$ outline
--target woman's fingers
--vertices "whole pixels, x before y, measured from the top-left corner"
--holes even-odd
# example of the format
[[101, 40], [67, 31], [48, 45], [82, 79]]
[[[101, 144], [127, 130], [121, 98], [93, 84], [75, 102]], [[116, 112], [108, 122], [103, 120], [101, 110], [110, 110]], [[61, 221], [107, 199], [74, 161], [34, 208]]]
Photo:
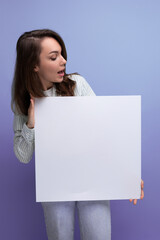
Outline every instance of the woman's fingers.
[[129, 199], [130, 202], [134, 201], [133, 202], [133, 204], [136, 205], [137, 203], [137, 199]]
[[137, 203], [137, 199], [134, 199], [133, 202], [134, 205], [138, 204]]
[[28, 111], [29, 115], [34, 113], [34, 101], [31, 97], [30, 102], [30, 103]]
[[133, 202], [133, 204], [136, 205], [137, 203], [137, 199], [129, 199], [130, 202], [134, 201]]
[[31, 113], [32, 111], [32, 115], [34, 110], [34, 105], [35, 99], [30, 92], [30, 104], [29, 109]]
[[144, 197], [144, 189], [143, 191], [144, 186], [144, 182], [145, 181], [141, 180], [141, 195], [140, 199], [142, 200]]
[[[142, 200], [144, 197], [144, 189], [143, 191], [144, 186], [144, 182], [141, 178], [141, 194], [140, 199]], [[130, 202], [134, 201], [133, 202], [133, 204], [136, 205], [137, 203], [137, 199], [129, 199]]]
[[34, 100], [31, 98], [30, 100], [32, 108], [34, 108]]
[[144, 182], [141, 178], [141, 187], [143, 190], [144, 186]]
[[140, 199], [142, 200], [144, 197], [144, 192], [145, 191], [141, 190], [141, 195]]
[[30, 94], [30, 100], [33, 100], [34, 103], [35, 99], [31, 93]]

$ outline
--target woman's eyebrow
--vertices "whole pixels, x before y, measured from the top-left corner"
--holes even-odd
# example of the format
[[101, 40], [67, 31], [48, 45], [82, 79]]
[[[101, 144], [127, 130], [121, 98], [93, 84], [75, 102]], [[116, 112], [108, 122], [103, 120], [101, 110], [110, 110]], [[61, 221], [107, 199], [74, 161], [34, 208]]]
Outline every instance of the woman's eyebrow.
[[58, 51], [52, 51], [48, 54], [56, 53], [60, 52]]

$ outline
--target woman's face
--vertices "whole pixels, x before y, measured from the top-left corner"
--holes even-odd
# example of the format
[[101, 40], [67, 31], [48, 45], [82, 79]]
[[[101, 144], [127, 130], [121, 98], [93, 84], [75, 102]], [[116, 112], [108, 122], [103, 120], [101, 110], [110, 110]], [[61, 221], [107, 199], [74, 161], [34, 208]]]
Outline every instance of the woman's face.
[[[34, 70], [38, 73], [39, 76], [43, 86], [43, 90], [46, 90], [52, 87], [54, 82], [62, 82], [63, 80], [65, 65], [66, 65], [66, 61], [61, 54], [61, 47], [57, 40], [54, 40], [56, 39], [49, 37], [47, 37], [42, 40], [41, 44], [40, 63], [38, 66], [36, 66]], [[63, 72], [59, 72], [62, 71], [64, 71]]]

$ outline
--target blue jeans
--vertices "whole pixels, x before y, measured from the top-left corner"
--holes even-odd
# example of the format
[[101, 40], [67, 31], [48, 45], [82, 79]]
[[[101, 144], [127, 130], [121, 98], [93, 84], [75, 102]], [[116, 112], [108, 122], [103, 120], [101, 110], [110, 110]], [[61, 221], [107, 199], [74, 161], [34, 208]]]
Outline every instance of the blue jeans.
[[74, 236], [74, 225], [75, 207], [77, 207], [80, 228], [81, 240], [111, 240], [111, 223], [110, 206], [110, 202], [106, 200], [100, 201], [81, 201], [59, 202], [41, 202], [43, 208], [46, 227], [48, 238], [48, 240], [73, 240]]

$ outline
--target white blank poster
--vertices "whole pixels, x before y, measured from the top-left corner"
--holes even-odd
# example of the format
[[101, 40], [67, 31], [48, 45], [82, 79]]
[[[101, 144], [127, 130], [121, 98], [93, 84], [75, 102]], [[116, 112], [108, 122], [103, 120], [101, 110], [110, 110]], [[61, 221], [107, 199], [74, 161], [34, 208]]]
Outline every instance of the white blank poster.
[[80, 97], [46, 97], [39, 99], [35, 99], [35, 150], [36, 172], [36, 202], [51, 201], [66, 201], [128, 199], [140, 198], [141, 168], [141, 96], [82, 96]]

